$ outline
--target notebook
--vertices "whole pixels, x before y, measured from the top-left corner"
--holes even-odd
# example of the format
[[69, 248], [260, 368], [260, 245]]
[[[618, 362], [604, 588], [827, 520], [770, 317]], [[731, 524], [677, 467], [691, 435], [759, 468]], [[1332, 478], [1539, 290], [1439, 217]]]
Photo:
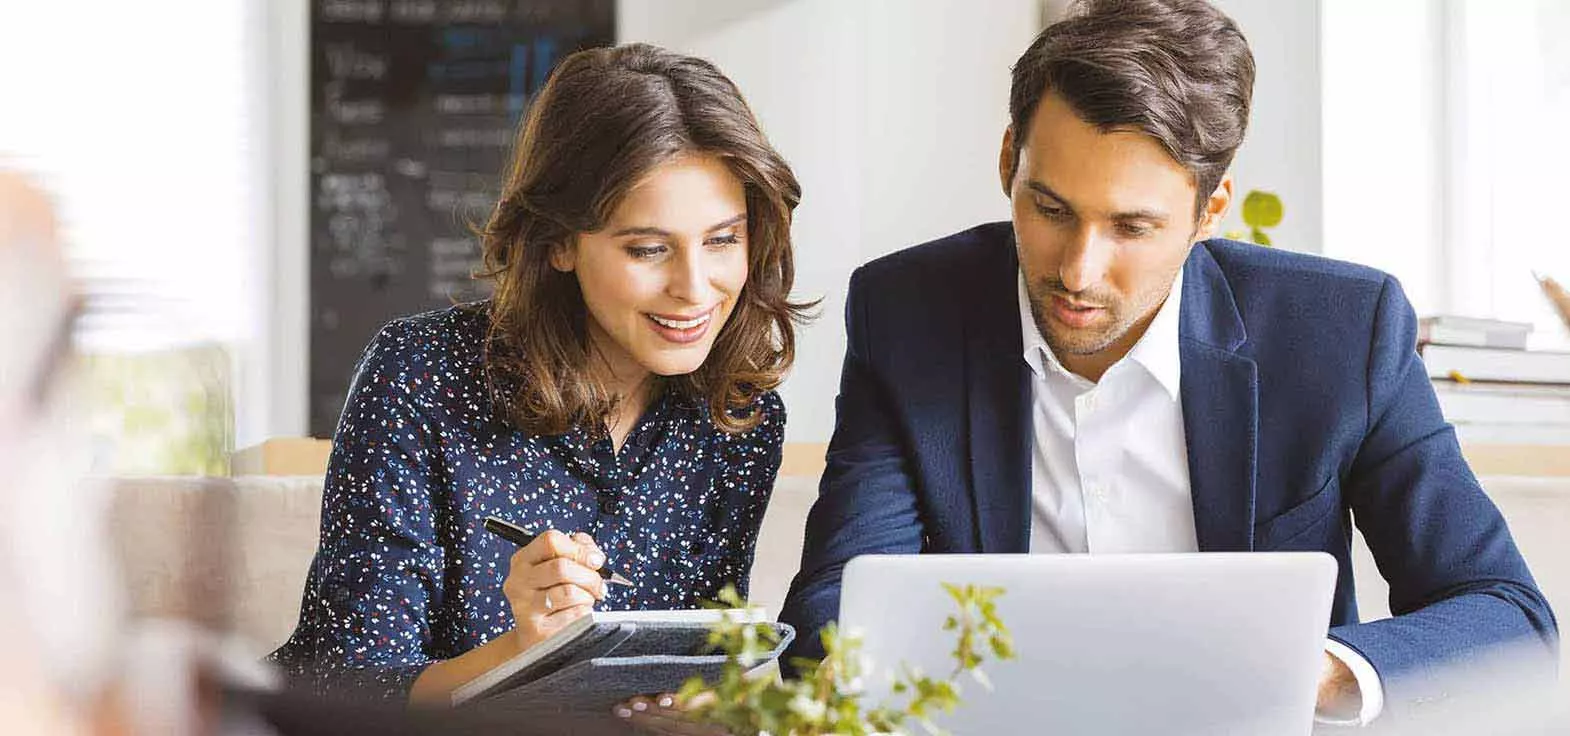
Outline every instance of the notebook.
[[[486, 712], [488, 722], [524, 723], [556, 733], [585, 734], [626, 734], [626, 727], [610, 711], [617, 704], [635, 696], [677, 691], [694, 674], [714, 682], [719, 677], [727, 655], [710, 650], [707, 640], [710, 626], [726, 615], [763, 623], [762, 611], [704, 610], [594, 612], [572, 622], [545, 640], [454, 691], [452, 705]], [[779, 642], [756, 667], [774, 662], [795, 636], [790, 625], [769, 622], [779, 635]]]

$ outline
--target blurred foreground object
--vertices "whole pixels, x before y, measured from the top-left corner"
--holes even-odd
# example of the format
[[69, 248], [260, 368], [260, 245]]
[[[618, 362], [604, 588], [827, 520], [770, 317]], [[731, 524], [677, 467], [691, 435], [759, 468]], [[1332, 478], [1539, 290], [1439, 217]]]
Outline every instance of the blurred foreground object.
[[1420, 682], [1407, 685], [1423, 688], [1425, 695], [1393, 717], [1382, 719], [1359, 731], [1368, 736], [1542, 736], [1570, 734], [1570, 683], [1553, 676], [1553, 663], [1544, 661], [1542, 649], [1534, 645], [1501, 647], [1485, 655], [1428, 673]]
[[121, 605], [101, 527], [108, 497], [101, 486], [86, 480], [89, 463], [70, 389], [77, 375], [70, 345], [78, 304], [56, 236], [56, 224], [48, 198], [20, 175], [0, 169], [0, 313], [7, 317], [0, 321], [0, 467], [7, 470], [7, 481], [0, 489], [0, 627], [8, 649], [0, 669], [0, 731], [24, 724], [41, 728], [70, 728], [70, 713], [85, 713], [103, 694], [108, 681]]

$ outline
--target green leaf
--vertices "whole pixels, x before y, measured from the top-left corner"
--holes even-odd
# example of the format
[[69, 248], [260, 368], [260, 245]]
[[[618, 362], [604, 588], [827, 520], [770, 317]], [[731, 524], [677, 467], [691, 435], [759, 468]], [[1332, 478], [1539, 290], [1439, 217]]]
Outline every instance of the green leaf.
[[[901, 664], [893, 681], [894, 698], [903, 704], [885, 703], [864, 710], [861, 698], [864, 678], [872, 676], [870, 665], [863, 661], [860, 637], [830, 624], [819, 633], [826, 654], [822, 660], [792, 659], [799, 676], [795, 681], [747, 675], [750, 665], [779, 642], [773, 627], [728, 616], [711, 627], [707, 640], [727, 657], [715, 682], [692, 678], [679, 691], [684, 699], [712, 691], [713, 699], [691, 711], [693, 719], [719, 726], [738, 736], [756, 736], [761, 733], [795, 736], [865, 736], [910, 733], [905, 724], [914, 720], [930, 733], [940, 733], [929, 719], [932, 714], [952, 711], [962, 702], [957, 676], [968, 671], [982, 685], [991, 685], [978, 667], [989, 658], [1006, 659], [1013, 657], [1012, 641], [997, 612], [996, 599], [1005, 591], [995, 586], [942, 584], [959, 609], [944, 621], [944, 628], [956, 632], [955, 669], [945, 678], [928, 677], [918, 669]], [[722, 607], [746, 609], [747, 603], [730, 587], [717, 596]]]
[[1248, 193], [1244, 200], [1242, 210], [1242, 218], [1244, 223], [1255, 229], [1275, 227], [1283, 220], [1284, 210], [1281, 200], [1277, 195], [1271, 192], [1259, 190], [1253, 190]]
[[1251, 231], [1251, 240], [1257, 244], [1263, 246], [1272, 246], [1273, 244], [1267, 234], [1263, 230], [1256, 228]]

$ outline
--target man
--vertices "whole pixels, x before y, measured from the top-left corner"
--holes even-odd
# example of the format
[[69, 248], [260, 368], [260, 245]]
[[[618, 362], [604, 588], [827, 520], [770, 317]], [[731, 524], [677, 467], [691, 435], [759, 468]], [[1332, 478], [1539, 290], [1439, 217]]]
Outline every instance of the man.
[[[809, 517], [802, 567], [780, 617], [798, 627], [798, 655], [821, 656], [817, 631], [837, 614], [841, 567], [855, 555], [874, 553], [1145, 552], [1319, 550], [1335, 555], [1340, 567], [1318, 701], [1323, 718], [1365, 723], [1402, 695], [1401, 676], [1502, 643], [1526, 638], [1553, 647], [1557, 627], [1498, 513], [1466, 466], [1415, 351], [1415, 317], [1395, 279], [1372, 269], [1211, 238], [1234, 197], [1228, 168], [1246, 127], [1255, 70], [1250, 50], [1234, 22], [1200, 0], [1091, 0], [1042, 33], [1014, 66], [1008, 127], [1000, 149], [999, 172], [1013, 222], [987, 224], [868, 263], [853, 274], [847, 301], [847, 343], [837, 421], [819, 497]], [[1391, 586], [1392, 620], [1359, 624], [1349, 554], [1351, 511]]]

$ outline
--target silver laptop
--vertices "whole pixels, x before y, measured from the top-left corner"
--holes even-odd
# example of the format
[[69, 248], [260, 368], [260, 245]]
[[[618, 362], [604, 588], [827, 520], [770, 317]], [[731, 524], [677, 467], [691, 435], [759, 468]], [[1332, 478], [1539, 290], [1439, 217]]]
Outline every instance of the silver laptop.
[[1310, 734], [1336, 570], [1334, 558], [1322, 553], [1207, 553], [1134, 555], [949, 555], [863, 556], [845, 566], [839, 622], [844, 629], [861, 633], [874, 674], [865, 681], [872, 704], [889, 697], [890, 675], [903, 661], [934, 675], [953, 670], [954, 634], [941, 630], [944, 619], [958, 609], [940, 583], [996, 585], [1005, 588], [997, 612], [1014, 637], [1018, 659], [984, 664], [992, 690], [962, 676], [962, 705], [952, 714], [934, 719], [956, 736], [975, 734]]

